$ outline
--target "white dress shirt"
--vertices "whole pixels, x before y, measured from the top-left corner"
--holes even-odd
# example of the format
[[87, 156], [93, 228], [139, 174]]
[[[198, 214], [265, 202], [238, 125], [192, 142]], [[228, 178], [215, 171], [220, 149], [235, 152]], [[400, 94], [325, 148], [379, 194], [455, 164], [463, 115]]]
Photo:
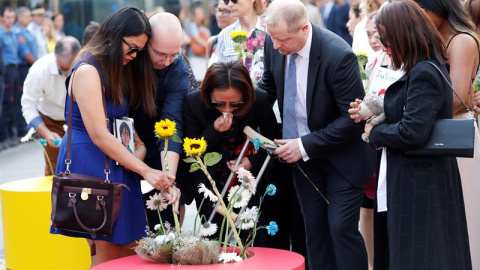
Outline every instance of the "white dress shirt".
[[[311, 133], [308, 126], [307, 111], [307, 102], [306, 97], [307, 93], [308, 71], [309, 61], [312, 39], [312, 26], [309, 21], [309, 32], [306, 43], [301, 50], [297, 52], [298, 56], [295, 60], [296, 66], [296, 76], [297, 88], [295, 106], [296, 113], [297, 133], [300, 137]], [[297, 138], [302, 157], [304, 161], [308, 161], [309, 158], [304, 148], [300, 138]], [[285, 66], [285, 74], [291, 57], [287, 57], [287, 62]], [[286, 81], [288, 79], [285, 75]]]
[[39, 59], [32, 65], [24, 82], [23, 91], [21, 102], [23, 115], [29, 126], [36, 128], [39, 124], [43, 122], [38, 112], [40, 112], [46, 116], [54, 120], [65, 120], [64, 116], [65, 100], [66, 95], [65, 78], [59, 71], [54, 53], [51, 53]]

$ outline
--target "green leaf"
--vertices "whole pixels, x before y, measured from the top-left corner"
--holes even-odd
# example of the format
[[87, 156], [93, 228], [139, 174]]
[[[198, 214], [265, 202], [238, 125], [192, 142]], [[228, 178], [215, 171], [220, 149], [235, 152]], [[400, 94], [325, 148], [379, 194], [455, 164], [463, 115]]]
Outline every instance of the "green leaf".
[[192, 164], [191, 165], [189, 171], [191, 173], [196, 171], [201, 168], [199, 167], [201, 166], [197, 163], [194, 163]]
[[178, 136], [175, 132], [171, 138], [171, 140], [178, 143], [182, 143], [182, 141], [179, 136]]
[[183, 159], [184, 162], [189, 163], [195, 163], [196, 161], [197, 160], [193, 157], [189, 157], [185, 159]]
[[212, 166], [216, 164], [222, 159], [222, 155], [216, 152], [210, 152], [212, 153], [207, 153], [204, 157], [204, 162], [206, 166]]

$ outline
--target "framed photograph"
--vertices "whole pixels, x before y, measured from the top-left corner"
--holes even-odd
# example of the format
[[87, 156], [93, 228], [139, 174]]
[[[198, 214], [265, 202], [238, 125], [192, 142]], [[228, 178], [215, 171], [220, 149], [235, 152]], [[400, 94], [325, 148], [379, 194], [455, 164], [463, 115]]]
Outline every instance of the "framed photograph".
[[132, 118], [124, 117], [120, 118], [115, 118], [114, 123], [114, 134], [123, 146], [127, 148], [127, 150], [131, 152], [132, 154], [134, 151], [134, 123]]

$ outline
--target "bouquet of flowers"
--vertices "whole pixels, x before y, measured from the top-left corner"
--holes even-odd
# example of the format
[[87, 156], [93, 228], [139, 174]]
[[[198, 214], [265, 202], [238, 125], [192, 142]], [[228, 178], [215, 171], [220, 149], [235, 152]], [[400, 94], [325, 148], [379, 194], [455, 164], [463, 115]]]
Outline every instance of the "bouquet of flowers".
[[[219, 153], [206, 153], [207, 144], [204, 138], [196, 139], [185, 138], [183, 145], [187, 157], [184, 161], [190, 164], [190, 173], [201, 169], [205, 174], [210, 184], [210, 188], [203, 184], [198, 185], [198, 192], [204, 196], [195, 218], [193, 232], [184, 232], [170, 227], [168, 223], [163, 224], [160, 213], [167, 208], [166, 199], [160, 194], [152, 195], [147, 202], [147, 208], [158, 213], [160, 221], [155, 227], [152, 233], [147, 226], [146, 232], [147, 236], [140, 240], [135, 250], [140, 257], [153, 262], [187, 264], [212, 264], [221, 262], [241, 261], [253, 253], [247, 251], [248, 246], [252, 248], [257, 229], [267, 229], [270, 235], [275, 235], [278, 230], [278, 225], [273, 221], [267, 226], [257, 226], [261, 205], [265, 196], [273, 196], [277, 190], [275, 186], [269, 185], [261, 199], [258, 207], [254, 207], [241, 211], [238, 215], [233, 212], [234, 208], [245, 208], [250, 198], [256, 191], [257, 180], [249, 171], [239, 167], [237, 172], [239, 183], [231, 188], [228, 194], [228, 204], [226, 204], [219, 192], [214, 181], [208, 172], [207, 167], [212, 166], [219, 162], [222, 157]], [[200, 217], [200, 225], [197, 230], [197, 221], [199, 213], [205, 199], [221, 203], [218, 211], [224, 215], [224, 220], [220, 229], [220, 238], [214, 241], [207, 239], [218, 231], [219, 226], [206, 220], [204, 216]], [[166, 121], [162, 124], [156, 125], [156, 133], [163, 138], [167, 137], [172, 138], [172, 133], [159, 134], [167, 129], [174, 130], [171, 123]], [[244, 246], [237, 230], [252, 230]], [[235, 243], [230, 243], [228, 226], [234, 234]]]
[[255, 86], [260, 80], [263, 74], [264, 67], [263, 66], [264, 49], [264, 44], [266, 36], [265, 32], [259, 29], [254, 29], [249, 38], [246, 31], [236, 31], [231, 34], [232, 39], [234, 43], [234, 49], [240, 62], [242, 62], [250, 73], [250, 76]]
[[[206, 153], [202, 159], [207, 147], [206, 142], [203, 137], [199, 139], [184, 138], [184, 149], [189, 157], [183, 161], [191, 164], [190, 169], [190, 173], [201, 169], [206, 176], [211, 186], [212, 190], [208, 189], [204, 184], [200, 184], [198, 190], [204, 197], [200, 205], [200, 209], [203, 204], [203, 200], [207, 198], [214, 202], [219, 201], [219, 208], [215, 209], [225, 217], [220, 229], [218, 245], [222, 247], [218, 260], [222, 262], [241, 261], [249, 256], [248, 247], [253, 247], [254, 240], [258, 229], [267, 229], [270, 235], [275, 235], [278, 230], [278, 225], [273, 221], [267, 226], [256, 227], [260, 213], [260, 207], [266, 195], [273, 196], [276, 191], [276, 187], [270, 184], [261, 199], [259, 207], [253, 207], [237, 214], [233, 212], [233, 208], [240, 208], [245, 209], [252, 195], [256, 193], [257, 182], [254, 176], [247, 170], [241, 166], [237, 171], [238, 184], [231, 187], [227, 195], [228, 203], [227, 205], [223, 199], [207, 169], [208, 166], [213, 166], [221, 160], [221, 155], [218, 153]], [[206, 221], [201, 225], [200, 233], [201, 237], [213, 235], [219, 226]], [[240, 238], [237, 228], [241, 230], [248, 230], [253, 229], [246, 241], [245, 246]], [[236, 241], [233, 245], [229, 240], [228, 229], [224, 228], [225, 222], [231, 230]], [[227, 248], [233, 246], [233, 251], [229, 252]], [[197, 229], [194, 228], [194, 234]], [[256, 146], [256, 150], [260, 149]]]

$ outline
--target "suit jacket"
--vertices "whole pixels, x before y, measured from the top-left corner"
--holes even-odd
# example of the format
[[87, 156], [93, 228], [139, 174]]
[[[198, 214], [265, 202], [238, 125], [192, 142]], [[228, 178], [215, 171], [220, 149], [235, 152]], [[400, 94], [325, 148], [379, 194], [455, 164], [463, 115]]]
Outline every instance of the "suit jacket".
[[[430, 64], [421, 62], [388, 88], [384, 101], [386, 123], [378, 125], [372, 129], [369, 137], [370, 143], [387, 147], [387, 196], [388, 218], [388, 239], [379, 239], [379, 241], [388, 241], [390, 257], [390, 269], [471, 269], [471, 264], [461, 183], [455, 157], [417, 157], [405, 156], [405, 150], [422, 147], [429, 137], [436, 119], [452, 118], [452, 91], [438, 71]], [[449, 77], [445, 67], [441, 66], [444, 76]]]
[[[364, 93], [356, 57], [347, 43], [330, 31], [312, 24], [312, 43], [309, 60], [307, 90], [307, 116], [308, 126], [311, 132], [301, 138], [304, 148], [310, 159], [307, 163], [314, 164], [319, 159], [327, 159], [350, 183], [362, 189], [373, 175], [375, 164], [375, 150], [361, 140], [364, 124], [356, 124], [350, 119], [348, 114], [349, 104], [357, 98], [363, 99]], [[258, 88], [265, 90], [270, 96], [272, 104], [277, 98], [280, 112], [283, 115], [283, 106], [285, 71], [285, 56], [274, 50], [271, 38], [267, 37], [265, 44], [265, 50], [264, 61], [265, 67], [262, 81], [258, 84]]]

